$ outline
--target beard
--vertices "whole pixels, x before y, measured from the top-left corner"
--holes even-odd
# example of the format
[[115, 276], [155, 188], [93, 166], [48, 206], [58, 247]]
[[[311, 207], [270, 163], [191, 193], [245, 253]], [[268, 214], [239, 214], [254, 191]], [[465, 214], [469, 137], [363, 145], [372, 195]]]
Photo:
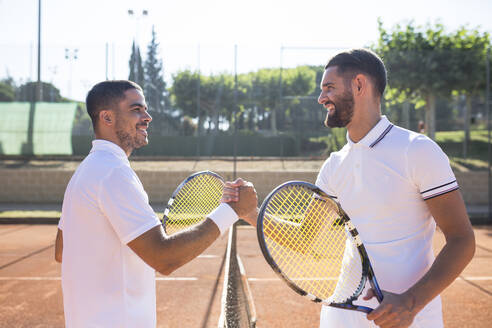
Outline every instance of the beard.
[[132, 151], [133, 149], [137, 149], [142, 147], [148, 144], [148, 140], [142, 136], [140, 136], [137, 134], [133, 136], [129, 133], [128, 132], [123, 130], [124, 129], [119, 129], [116, 131], [116, 135], [123, 149], [126, 150]]
[[346, 91], [340, 96], [335, 98], [333, 102], [329, 101], [325, 104], [332, 104], [333, 108], [327, 114], [324, 124], [328, 127], [332, 128], [337, 127], [346, 127], [350, 123], [353, 116], [354, 99], [352, 93]]

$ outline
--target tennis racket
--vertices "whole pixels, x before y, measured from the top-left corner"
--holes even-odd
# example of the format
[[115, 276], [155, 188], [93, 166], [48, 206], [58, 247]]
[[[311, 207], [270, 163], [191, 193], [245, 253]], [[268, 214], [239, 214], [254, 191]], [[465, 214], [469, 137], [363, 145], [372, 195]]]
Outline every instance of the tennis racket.
[[186, 178], [177, 188], [173, 193], [165, 209], [162, 221], [166, 234], [170, 235], [188, 228], [206, 219], [207, 215], [215, 209], [220, 203], [224, 187], [224, 179], [219, 175], [210, 171], [202, 171], [193, 174]]
[[260, 209], [257, 225], [257, 233], [260, 246], [265, 259], [273, 269], [293, 290], [315, 302], [320, 302], [329, 306], [368, 313], [374, 309], [353, 304], [362, 292], [367, 280], [375, 291], [377, 300], [381, 302], [383, 298], [366, 251], [358, 233], [347, 214], [343, 211], [339, 204], [315, 185], [300, 181], [290, 181], [279, 186], [270, 193], [264, 201]]

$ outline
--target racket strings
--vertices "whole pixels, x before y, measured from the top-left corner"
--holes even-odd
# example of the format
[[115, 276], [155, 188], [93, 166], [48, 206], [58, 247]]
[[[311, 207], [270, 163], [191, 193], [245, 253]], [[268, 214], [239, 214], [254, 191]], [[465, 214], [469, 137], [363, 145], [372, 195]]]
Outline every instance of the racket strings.
[[219, 205], [223, 190], [223, 183], [220, 179], [213, 175], [207, 174], [201, 174], [194, 177], [183, 185], [180, 191], [176, 194], [167, 214], [166, 227], [166, 233], [171, 234], [186, 229], [202, 220]]
[[352, 296], [356, 288], [349, 290], [354, 285], [359, 286], [361, 275], [357, 275], [357, 262], [351, 259], [358, 253], [348, 251], [347, 232], [339, 217], [337, 205], [329, 199], [320, 199], [312, 196], [316, 195], [309, 189], [294, 185], [282, 189], [272, 197], [266, 207], [263, 226], [266, 244], [270, 254], [283, 273], [302, 289], [323, 299], [335, 299], [339, 302]]

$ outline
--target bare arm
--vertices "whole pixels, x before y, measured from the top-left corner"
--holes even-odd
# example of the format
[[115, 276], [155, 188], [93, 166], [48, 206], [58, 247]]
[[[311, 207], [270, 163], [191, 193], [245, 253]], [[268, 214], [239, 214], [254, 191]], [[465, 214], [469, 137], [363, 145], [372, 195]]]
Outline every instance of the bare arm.
[[[168, 236], [164, 232], [162, 226], [155, 227], [144, 233], [132, 241], [127, 245], [141, 258], [149, 265], [162, 274], [167, 275], [193, 259], [199, 255], [209, 247], [220, 235], [219, 227], [209, 218], [187, 230]], [[232, 204], [232, 208], [241, 217], [248, 213], [252, 207], [256, 207], [257, 201], [257, 196], [253, 186], [242, 186], [238, 192], [239, 202]], [[240, 184], [244, 183], [241, 179]]]
[[465, 206], [460, 192], [456, 190], [447, 194], [426, 201], [427, 204], [437, 224], [445, 236], [446, 243], [429, 270], [413, 287], [408, 290], [408, 293], [413, 294], [416, 301], [416, 307], [420, 310], [435, 297], [439, 294], [455, 280], [473, 258], [475, 250], [475, 236], [467, 214]]
[[55, 244], [55, 260], [60, 263], [62, 262], [63, 244], [63, 234], [62, 230], [58, 229], [57, 232]]
[[384, 299], [380, 306], [366, 317], [370, 320], [374, 320], [380, 327], [389, 327], [395, 324], [399, 327], [406, 327], [411, 324], [416, 314], [455, 280], [471, 260], [475, 251], [475, 240], [474, 233], [469, 220], [464, 203], [458, 189], [449, 193], [427, 200], [426, 203], [431, 213], [447, 240], [445, 245], [426, 274], [416, 283], [404, 293], [399, 295], [384, 292]]
[[163, 227], [159, 225], [151, 229], [127, 244], [131, 249], [150, 266], [162, 274], [167, 275], [171, 273], [178, 268], [187, 263], [203, 252], [207, 248], [219, 237], [220, 233], [216, 224], [210, 219], [206, 219], [205, 221], [189, 229], [168, 237], [164, 232]]

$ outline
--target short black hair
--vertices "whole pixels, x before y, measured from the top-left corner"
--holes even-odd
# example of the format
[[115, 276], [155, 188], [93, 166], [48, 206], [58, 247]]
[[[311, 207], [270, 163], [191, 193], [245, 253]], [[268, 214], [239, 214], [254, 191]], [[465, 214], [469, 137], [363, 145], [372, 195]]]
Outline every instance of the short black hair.
[[111, 80], [101, 82], [93, 86], [92, 88], [88, 93], [86, 99], [86, 105], [87, 111], [92, 121], [94, 131], [96, 128], [96, 124], [98, 120], [99, 112], [103, 109], [109, 109], [114, 108], [116, 104], [125, 98], [124, 93], [130, 89], [135, 89], [143, 92], [142, 88], [134, 82], [126, 80]]
[[352, 78], [357, 74], [365, 74], [372, 78], [377, 90], [382, 97], [387, 83], [387, 72], [383, 62], [379, 56], [370, 50], [364, 49], [352, 49], [339, 53], [330, 59], [325, 67], [325, 70], [331, 67], [337, 67], [338, 74], [343, 75], [350, 73]]

